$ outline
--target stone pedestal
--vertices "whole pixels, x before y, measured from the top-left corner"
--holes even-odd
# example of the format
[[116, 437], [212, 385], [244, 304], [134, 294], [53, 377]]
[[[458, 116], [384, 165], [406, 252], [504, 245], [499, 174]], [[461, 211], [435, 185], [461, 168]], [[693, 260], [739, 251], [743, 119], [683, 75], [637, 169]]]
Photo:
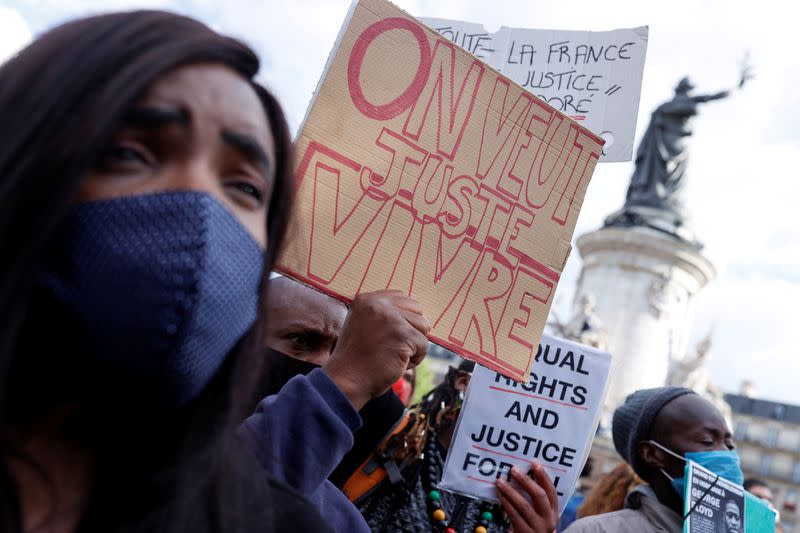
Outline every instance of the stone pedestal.
[[607, 227], [581, 236], [577, 241], [577, 247], [584, 262], [575, 295], [576, 307], [585, 295], [596, 301], [595, 315], [602, 321], [607, 337], [608, 350], [613, 356], [613, 372], [602, 420], [607, 428], [612, 411], [635, 389], [664, 386], [671, 360], [684, 358], [690, 331], [694, 297], [715, 275], [715, 268], [694, 246], [658, 231], [644, 227]]

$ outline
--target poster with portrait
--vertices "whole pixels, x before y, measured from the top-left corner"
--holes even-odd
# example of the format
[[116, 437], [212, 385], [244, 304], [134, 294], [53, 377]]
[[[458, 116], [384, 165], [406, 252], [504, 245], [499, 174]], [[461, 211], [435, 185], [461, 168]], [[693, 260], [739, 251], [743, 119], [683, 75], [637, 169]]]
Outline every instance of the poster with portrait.
[[744, 533], [745, 515], [745, 492], [742, 486], [736, 485], [691, 461], [687, 463], [685, 477], [686, 481], [684, 499], [684, 512], [686, 516], [683, 533]]

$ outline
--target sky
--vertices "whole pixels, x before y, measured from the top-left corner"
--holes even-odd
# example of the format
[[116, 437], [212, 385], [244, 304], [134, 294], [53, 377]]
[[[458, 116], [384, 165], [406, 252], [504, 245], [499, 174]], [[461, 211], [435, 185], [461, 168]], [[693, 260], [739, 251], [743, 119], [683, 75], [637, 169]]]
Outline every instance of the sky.
[[[723, 101], [706, 104], [696, 122], [688, 170], [688, 207], [694, 227], [718, 273], [716, 279], [700, 293], [691, 338], [693, 344], [713, 328], [713, 346], [709, 367], [715, 381], [726, 391], [735, 392], [744, 378], [753, 381], [762, 397], [800, 405], [797, 383], [800, 367], [795, 331], [800, 314], [800, 234], [796, 221], [800, 191], [800, 173], [794, 163], [800, 152], [800, 66], [796, 51], [797, 9], [780, 0], [752, 2], [713, 0], [675, 0], [656, 2], [626, 0], [545, 2], [541, 0], [397, 0], [397, 4], [415, 16], [458, 19], [481, 23], [491, 32], [504, 26], [574, 30], [607, 30], [648, 25], [650, 32], [637, 127], [637, 144], [655, 106], [672, 97], [672, 88], [687, 73], [701, 92], [708, 93], [732, 87], [736, 83], [742, 57], [747, 51], [757, 77], [742, 91]], [[62, 21], [99, 11], [147, 7], [168, 9], [196, 17], [221, 32], [237, 36], [255, 48], [263, 62], [260, 79], [274, 91], [284, 105], [293, 129], [298, 127], [348, 9], [350, 0], [0, 0], [0, 62], [44, 30]], [[575, 232], [575, 237], [600, 227], [605, 216], [622, 206], [633, 163], [602, 163], [596, 169]], [[563, 274], [555, 305], [561, 317], [567, 315], [581, 262], [575, 251]]]

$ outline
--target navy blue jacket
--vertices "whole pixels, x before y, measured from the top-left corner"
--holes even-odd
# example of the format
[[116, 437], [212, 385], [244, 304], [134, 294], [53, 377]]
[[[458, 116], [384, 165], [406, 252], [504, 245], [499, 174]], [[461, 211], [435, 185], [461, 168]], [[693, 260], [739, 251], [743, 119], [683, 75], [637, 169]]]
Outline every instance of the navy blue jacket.
[[313, 504], [336, 532], [370, 532], [367, 522], [346, 496], [327, 479], [353, 445], [353, 434], [362, 424], [361, 418], [350, 402], [322, 370], [316, 369], [306, 376], [300, 375], [294, 377], [275, 395], [265, 398], [254, 413], [239, 427], [239, 435], [248, 442], [262, 466], [271, 474], [301, 493]]

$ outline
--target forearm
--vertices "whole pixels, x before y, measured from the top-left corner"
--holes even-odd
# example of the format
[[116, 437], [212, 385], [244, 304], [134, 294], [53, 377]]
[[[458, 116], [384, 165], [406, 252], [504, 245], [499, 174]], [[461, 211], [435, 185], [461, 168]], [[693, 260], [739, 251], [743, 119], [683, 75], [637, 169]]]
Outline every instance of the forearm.
[[306, 376], [297, 376], [288, 382], [279, 393], [263, 400], [254, 414], [241, 425], [238, 432], [253, 450], [262, 466], [273, 475], [301, 492], [309, 494], [315, 492], [335, 468], [353, 444], [353, 433], [361, 424], [360, 416], [334, 382], [319, 369]]

